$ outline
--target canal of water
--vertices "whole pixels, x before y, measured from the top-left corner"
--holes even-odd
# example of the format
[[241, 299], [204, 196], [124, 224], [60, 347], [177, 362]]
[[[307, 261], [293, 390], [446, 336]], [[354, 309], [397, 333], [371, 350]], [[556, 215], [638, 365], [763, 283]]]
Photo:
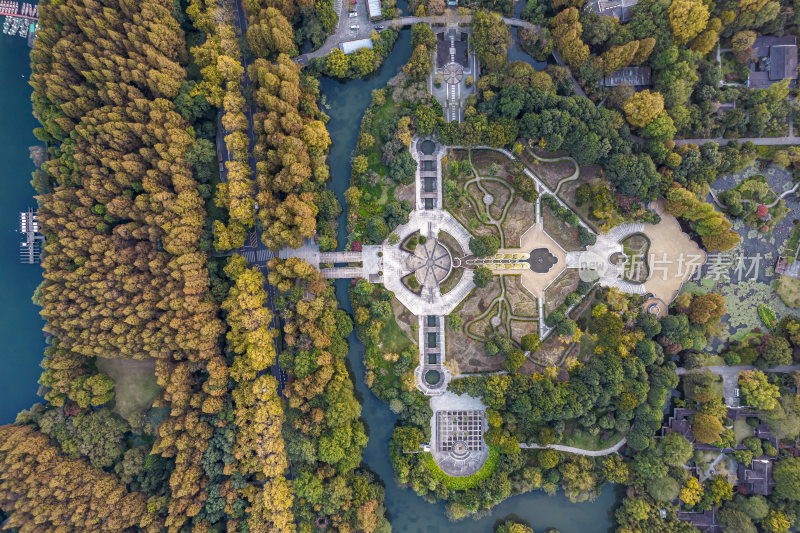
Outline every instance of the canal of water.
[[[454, 524], [446, 518], [444, 504], [429, 505], [411, 490], [395, 483], [389, 456], [389, 442], [397, 417], [386, 404], [377, 399], [363, 382], [365, 371], [362, 359], [364, 348], [353, 332], [350, 338], [349, 360], [357, 389], [362, 401], [362, 415], [367, 422], [370, 438], [364, 453], [364, 460], [386, 483], [386, 505], [390, 513], [393, 531], [397, 533], [489, 533], [498, 520], [509, 515], [515, 515], [531, 524], [536, 532], [540, 532], [549, 527], [555, 527], [563, 533], [597, 533], [607, 531], [611, 526], [611, 509], [616, 501], [612, 486], [607, 486], [597, 501], [572, 504], [561, 492], [551, 497], [539, 491], [511, 498], [496, 507], [491, 516], [476, 521], [467, 519]], [[330, 117], [328, 127], [333, 143], [330, 156], [332, 182], [331, 187], [345, 208], [343, 193], [349, 187], [352, 153], [357, 143], [361, 119], [370, 102], [372, 90], [384, 87], [387, 81], [398, 72], [410, 56], [410, 31], [405, 29], [400, 36], [394, 50], [381, 67], [371, 78], [342, 82], [330, 79], [321, 79], [321, 90], [329, 107], [324, 110]], [[347, 291], [349, 280], [337, 280], [336, 285], [337, 295], [342, 308], [352, 312]], [[339, 219], [339, 242], [342, 247], [346, 242], [346, 210]]]
[[18, 252], [21, 239], [19, 231], [19, 212], [36, 206], [30, 181], [34, 166], [29, 157], [28, 147], [39, 143], [31, 133], [38, 124], [32, 116], [30, 98], [32, 88], [27, 84], [30, 72], [29, 50], [24, 39], [0, 34], [0, 100], [3, 104], [3, 119], [0, 131], [0, 239], [0, 334], [4, 344], [0, 349], [0, 424], [12, 422], [18, 412], [31, 406], [37, 399], [37, 381], [41, 370], [39, 366], [45, 345], [42, 330], [43, 322], [38, 314], [39, 308], [32, 303], [31, 297], [41, 278], [41, 268], [37, 265], [20, 264]]

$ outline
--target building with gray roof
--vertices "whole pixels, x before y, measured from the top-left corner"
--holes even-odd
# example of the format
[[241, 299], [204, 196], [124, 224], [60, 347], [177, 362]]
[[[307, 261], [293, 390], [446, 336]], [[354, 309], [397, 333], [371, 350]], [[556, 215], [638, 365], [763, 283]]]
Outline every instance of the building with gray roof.
[[780, 81], [786, 79], [792, 80], [789, 86], [796, 87], [798, 60], [796, 37], [789, 35], [783, 37], [767, 36], [758, 37], [751, 48], [758, 57], [758, 70], [752, 71], [748, 77], [747, 86], [754, 89], [767, 88]]
[[629, 85], [635, 87], [645, 88], [651, 85], [651, 67], [627, 67], [616, 71], [604, 77], [603, 84], [607, 87], [612, 87], [622, 85]]

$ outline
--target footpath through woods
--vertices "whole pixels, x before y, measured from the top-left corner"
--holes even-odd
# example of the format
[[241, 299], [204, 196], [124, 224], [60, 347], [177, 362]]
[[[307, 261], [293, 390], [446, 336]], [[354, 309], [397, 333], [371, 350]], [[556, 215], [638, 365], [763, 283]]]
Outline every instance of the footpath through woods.
[[623, 438], [612, 446], [601, 450], [589, 450], [568, 446], [553, 444], [542, 446], [535, 444], [530, 444], [520, 443], [520, 449], [551, 449], [563, 452], [572, 453], [578, 455], [591, 456], [595, 457], [609, 455], [618, 451], [623, 446], [627, 443], [627, 438]]
[[[269, 326], [275, 331], [280, 331], [281, 327], [274, 302], [275, 298], [275, 289], [268, 281], [269, 270], [266, 265], [267, 261], [277, 255], [265, 246], [261, 238], [260, 231], [257, 226], [249, 234], [245, 245], [231, 252], [245, 257], [248, 267], [256, 267], [260, 269], [264, 277], [264, 287], [268, 295], [267, 304], [272, 314], [272, 320]], [[247, 16], [240, 0], [223, 0], [221, 8], [225, 9], [227, 5], [235, 15], [232, 20], [238, 37], [246, 35], [248, 24]], [[271, 367], [271, 373], [278, 383], [278, 392], [282, 394], [287, 381], [287, 375], [280, 367], [278, 357], [280, 353], [280, 336], [276, 335], [273, 339], [276, 356]], [[256, 161], [254, 155], [255, 139], [253, 109], [249, 108], [245, 114], [248, 120], [247, 135], [249, 140], [248, 159], [253, 178], [256, 174]], [[223, 140], [228, 133], [221, 120], [224, 111], [220, 109], [217, 120], [218, 129], [217, 142], [218, 153], [222, 154], [224, 161], [232, 161], [231, 157]], [[242, 88], [243, 94], [249, 94], [251, 83], [248, 71], [248, 63], [242, 53], [241, 62], [244, 69]], [[223, 164], [220, 168], [220, 178], [223, 183], [227, 181], [227, 167]]]
[[757, 145], [770, 146], [796, 145], [800, 144], [800, 137], [796, 136], [785, 136], [783, 137], [765, 137], [728, 139], [720, 137], [716, 138], [692, 139], [675, 139], [676, 145], [694, 144], [701, 145], [711, 142], [716, 142], [722, 147], [733, 141], [740, 143], [751, 142]]

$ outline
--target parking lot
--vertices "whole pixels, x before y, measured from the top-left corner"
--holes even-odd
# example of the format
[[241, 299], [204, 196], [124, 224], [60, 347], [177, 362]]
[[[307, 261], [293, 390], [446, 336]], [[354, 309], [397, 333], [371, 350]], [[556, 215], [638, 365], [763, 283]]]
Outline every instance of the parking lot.
[[356, 0], [353, 2], [350, 0], [342, 0], [342, 5], [339, 24], [342, 36], [347, 40], [366, 38], [370, 36], [372, 28], [372, 24], [369, 20], [368, 11], [366, 0]]

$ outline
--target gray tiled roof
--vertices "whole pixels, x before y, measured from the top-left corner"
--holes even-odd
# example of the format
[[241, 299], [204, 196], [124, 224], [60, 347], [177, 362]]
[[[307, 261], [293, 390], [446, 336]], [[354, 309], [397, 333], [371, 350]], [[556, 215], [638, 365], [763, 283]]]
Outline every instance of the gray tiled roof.
[[608, 87], [621, 85], [642, 86], [649, 86], [651, 83], [651, 67], [627, 67], [612, 73], [604, 78], [604, 85]]
[[797, 79], [797, 70], [798, 64], [797, 49], [797, 45], [777, 45], [770, 47], [770, 51], [769, 76], [770, 80], [777, 81], [785, 79]]

